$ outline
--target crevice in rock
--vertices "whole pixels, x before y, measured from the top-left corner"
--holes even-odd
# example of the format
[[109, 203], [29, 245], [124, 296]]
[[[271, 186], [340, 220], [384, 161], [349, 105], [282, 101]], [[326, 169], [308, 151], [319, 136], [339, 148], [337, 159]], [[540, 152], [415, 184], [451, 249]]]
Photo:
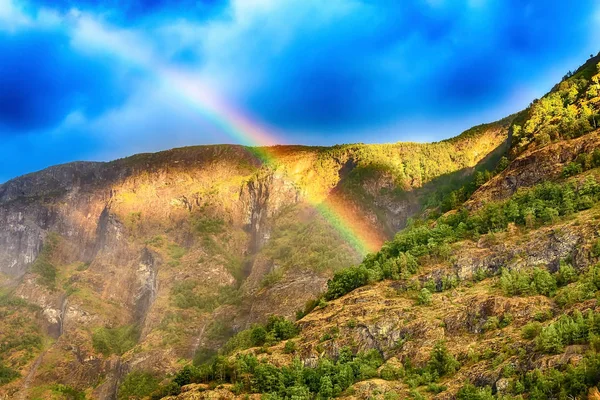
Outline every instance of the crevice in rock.
[[147, 314], [156, 298], [158, 290], [158, 282], [157, 278], [158, 268], [158, 264], [157, 260], [153, 254], [148, 248], [143, 248], [141, 255], [138, 270], [136, 271], [138, 280], [140, 285], [135, 298], [134, 320], [137, 325], [142, 326]]

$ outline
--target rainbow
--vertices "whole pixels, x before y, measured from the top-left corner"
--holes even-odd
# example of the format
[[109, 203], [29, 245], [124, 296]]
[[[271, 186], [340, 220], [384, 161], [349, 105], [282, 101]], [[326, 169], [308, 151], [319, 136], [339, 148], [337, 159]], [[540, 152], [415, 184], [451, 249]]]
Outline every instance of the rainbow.
[[[207, 85], [203, 85], [199, 80], [187, 76], [179, 71], [164, 68], [156, 71], [156, 76], [173, 90], [206, 119], [230, 137], [244, 145], [249, 146], [254, 154], [264, 163], [268, 165], [274, 163], [279, 159], [274, 146], [280, 143], [273, 132], [245, 114], [230, 105], [220, 101], [218, 96]], [[348, 202], [340, 198], [321, 201], [313, 200], [306, 198], [311, 204], [354, 250], [363, 256], [378, 249], [382, 243], [381, 235], [357, 215]]]
[[[206, 84], [197, 77], [161, 63], [148, 54], [125, 45], [118, 34], [108, 31], [101, 25], [86, 19], [86, 31], [97, 39], [95, 44], [126, 62], [149, 73], [155, 80], [187, 103], [207, 121], [236, 142], [246, 146], [265, 164], [273, 164], [279, 159], [274, 146], [281, 143], [273, 130], [261, 125], [258, 121], [231, 104], [225, 102]], [[342, 237], [350, 245], [361, 255], [377, 250], [383, 242], [382, 234], [357, 214], [355, 208], [346, 200], [331, 195], [327, 200], [306, 199]]]

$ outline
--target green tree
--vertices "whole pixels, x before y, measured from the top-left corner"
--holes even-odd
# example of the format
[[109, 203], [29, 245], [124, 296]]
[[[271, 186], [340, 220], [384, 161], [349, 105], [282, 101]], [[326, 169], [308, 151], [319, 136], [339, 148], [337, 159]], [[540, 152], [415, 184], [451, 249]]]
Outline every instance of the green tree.
[[332, 397], [333, 397], [333, 385], [330, 377], [328, 376], [323, 376], [320, 380], [319, 390], [318, 397], [321, 399], [328, 399]]
[[452, 374], [457, 371], [460, 366], [460, 364], [448, 350], [444, 342], [442, 341], [438, 341], [432, 350], [427, 367], [430, 372], [435, 374], [440, 377]]

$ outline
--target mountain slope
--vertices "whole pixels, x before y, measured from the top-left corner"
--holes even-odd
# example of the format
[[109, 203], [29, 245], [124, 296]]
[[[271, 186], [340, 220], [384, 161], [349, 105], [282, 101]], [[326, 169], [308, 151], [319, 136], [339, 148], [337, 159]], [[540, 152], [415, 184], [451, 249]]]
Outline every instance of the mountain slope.
[[17, 321], [1, 331], [0, 398], [59, 398], [86, 394], [89, 398], [115, 399], [120, 384], [129, 371], [140, 370], [161, 374], [179, 370], [181, 361], [219, 348], [230, 335], [274, 314], [292, 317], [306, 302], [320, 294], [335, 271], [359, 262], [365, 250], [374, 249], [399, 229], [435, 195], [470, 180], [475, 172], [495, 163], [505, 149], [510, 120], [487, 125], [454, 140], [431, 144], [348, 145], [325, 148], [291, 146], [257, 149], [226, 145], [193, 147], [136, 156], [108, 163], [77, 163], [54, 167], [0, 185], [0, 308]]
[[[511, 122], [511, 133], [523, 124], [530, 132], [511, 143], [512, 160], [505, 169], [480, 186], [465, 204], [443, 215], [432, 213], [401, 231], [378, 252], [366, 257], [361, 265], [338, 271], [319, 300], [311, 303], [296, 325], [298, 331], [283, 328], [275, 321], [239, 334], [226, 345], [218, 358], [184, 369], [155, 388], [153, 398], [174, 394], [171, 398], [183, 399], [244, 397], [257, 392], [271, 398], [429, 398], [486, 399], [499, 398], [553, 399], [558, 398], [598, 398], [600, 313], [598, 306], [600, 259], [600, 144], [594, 122], [598, 112], [600, 66], [596, 56], [573, 75], [569, 75], [548, 97], [559, 96], [565, 100], [555, 105], [554, 118], [539, 118], [538, 101]], [[555, 137], [536, 139], [549, 129], [555, 130]], [[123, 388], [123, 394], [137, 377], [129, 376]], [[587, 84], [581, 83], [582, 70], [589, 75]]]

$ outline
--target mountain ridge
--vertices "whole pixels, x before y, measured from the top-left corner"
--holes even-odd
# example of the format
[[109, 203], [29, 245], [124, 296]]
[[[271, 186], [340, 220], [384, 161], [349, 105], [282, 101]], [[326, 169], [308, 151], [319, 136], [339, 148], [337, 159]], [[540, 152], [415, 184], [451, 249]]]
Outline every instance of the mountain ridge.
[[[14, 314], [39, 330], [34, 344], [22, 344], [16, 337], [2, 358], [11, 368], [18, 367], [29, 384], [19, 393], [19, 379], [1, 388], [0, 392], [42, 398], [56, 394], [55, 382], [87, 390], [93, 398], [115, 398], [121, 381], [132, 366], [175, 372], [179, 358], [192, 357], [199, 348], [218, 348], [230, 334], [276, 313], [290, 317], [309, 300], [320, 293], [334, 270], [360, 261], [362, 255], [349, 243], [342, 226], [352, 226], [382, 241], [419, 209], [434, 187], [413, 191], [443, 173], [468, 168], [453, 180], [469, 179], [481, 158], [505, 142], [505, 127], [490, 124], [491, 128], [461, 142], [462, 150], [452, 143], [421, 144], [345, 145], [331, 147], [273, 146], [266, 163], [256, 151], [242, 146], [197, 146], [134, 156], [106, 163], [77, 163], [58, 166], [11, 180], [0, 187], [0, 282], [9, 299], [18, 298], [35, 305], [37, 311], [18, 308]], [[99, 339], [133, 342], [139, 355], [127, 360], [120, 355], [130, 349], [100, 350]], [[90, 377], [105, 376], [99, 387], [91, 388]], [[8, 324], [10, 335], [22, 334], [22, 327]], [[315, 207], [324, 203], [325, 211]]]

